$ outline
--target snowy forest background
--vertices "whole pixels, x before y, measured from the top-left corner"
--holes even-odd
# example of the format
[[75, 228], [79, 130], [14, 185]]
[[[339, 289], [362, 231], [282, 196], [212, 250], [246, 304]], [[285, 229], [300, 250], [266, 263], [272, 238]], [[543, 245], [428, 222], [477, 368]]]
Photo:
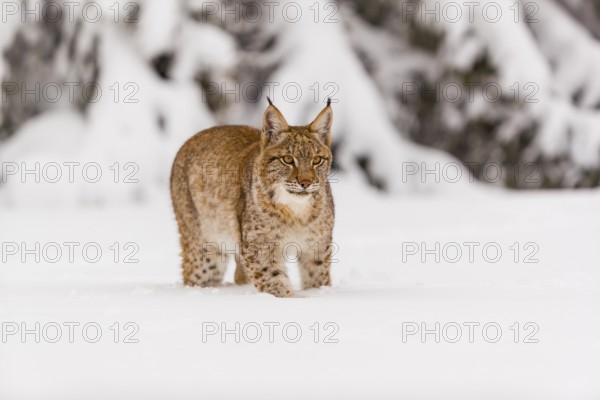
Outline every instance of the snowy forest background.
[[[0, 1], [0, 338], [0, 399], [190, 399], [347, 398], [597, 400], [600, 396], [600, 275], [598, 257], [600, 214], [600, 0], [330, 0], [251, 2], [182, 0], [14, 1]], [[336, 248], [331, 287], [299, 291], [294, 299], [280, 299], [258, 292], [253, 285], [233, 285], [233, 262], [231, 258], [222, 287], [186, 287], [182, 284], [179, 233], [169, 198], [168, 179], [176, 151], [192, 134], [217, 124], [259, 124], [269, 95], [292, 125], [309, 123], [332, 97], [335, 170], [331, 178], [336, 217], [333, 236]], [[280, 323], [273, 343], [264, 329], [260, 342], [224, 340], [221, 334], [201, 341], [207, 321], [230, 329], [236, 324]], [[287, 323], [297, 323], [305, 334], [292, 344], [280, 335]], [[94, 322], [105, 334], [92, 344], [82, 335], [84, 325]], [[287, 269], [293, 285], [300, 290], [299, 270], [292, 260]], [[406, 322], [418, 324], [422, 332], [404, 340]], [[335, 344], [324, 342], [329, 322], [338, 328]], [[125, 343], [130, 322], [137, 328], [136, 344]], [[498, 326], [503, 334], [488, 341], [485, 326]], [[64, 328], [59, 342], [51, 341], [53, 323]], [[43, 325], [40, 341], [25, 331]], [[79, 323], [72, 342], [66, 324]], [[459, 341], [453, 341], [453, 326], [462, 327]], [[21, 330], [8, 335], [4, 322]], [[473, 341], [467, 326], [477, 325]]]
[[57, 2], [49, 1], [3, 2], [0, 40], [2, 88], [0, 119], [0, 159], [4, 162], [96, 161], [107, 167], [115, 162], [136, 163], [142, 185], [114, 186], [108, 191], [100, 185], [24, 185], [3, 177], [0, 192], [11, 203], [27, 201], [42, 191], [59, 202], [97, 202], [146, 198], [154, 191], [164, 192], [172, 160], [178, 147], [194, 133], [213, 125], [241, 123], [258, 126], [269, 93], [292, 125], [310, 122], [330, 95], [335, 103], [334, 146], [337, 168], [379, 189], [397, 192], [446, 188], [422, 173], [459, 161], [474, 178], [513, 188], [564, 188], [595, 187], [600, 184], [600, 55], [600, 2], [593, 0], [480, 1], [476, 2], [366, 0], [295, 2], [215, 2], [198, 0], [115, 2]]

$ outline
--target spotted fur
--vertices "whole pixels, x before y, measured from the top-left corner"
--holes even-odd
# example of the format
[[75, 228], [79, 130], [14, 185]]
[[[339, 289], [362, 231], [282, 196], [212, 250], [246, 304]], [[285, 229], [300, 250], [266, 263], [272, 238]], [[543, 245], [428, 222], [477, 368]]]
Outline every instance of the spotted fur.
[[280, 111], [271, 103], [264, 112], [262, 130], [246, 126], [219, 126], [200, 132], [187, 141], [179, 151], [173, 165], [171, 177], [171, 195], [180, 234], [183, 280], [186, 285], [213, 286], [222, 283], [228, 255], [234, 256], [236, 262], [235, 281], [239, 284], [250, 282], [260, 291], [280, 297], [289, 297], [293, 295], [285, 266], [286, 256], [297, 254], [303, 288], [312, 288], [330, 284], [330, 272], [334, 207], [330, 186], [327, 178], [332, 162], [331, 139], [332, 110], [329, 103], [312, 123], [305, 126], [289, 126]]

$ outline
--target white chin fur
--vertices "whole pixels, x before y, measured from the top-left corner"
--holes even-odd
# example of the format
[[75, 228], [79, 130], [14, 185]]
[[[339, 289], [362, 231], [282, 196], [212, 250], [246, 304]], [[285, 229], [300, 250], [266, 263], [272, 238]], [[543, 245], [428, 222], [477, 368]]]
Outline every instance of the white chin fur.
[[283, 187], [279, 186], [275, 192], [274, 200], [275, 202], [286, 206], [296, 213], [301, 214], [308, 210], [310, 206], [308, 201], [312, 196], [309, 194], [294, 194], [289, 192]]

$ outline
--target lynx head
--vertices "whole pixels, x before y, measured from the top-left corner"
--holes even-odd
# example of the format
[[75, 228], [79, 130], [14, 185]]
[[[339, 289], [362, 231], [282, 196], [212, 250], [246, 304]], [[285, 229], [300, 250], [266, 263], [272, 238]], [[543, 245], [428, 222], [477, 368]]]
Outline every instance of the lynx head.
[[272, 103], [269, 98], [269, 105], [265, 111], [263, 117], [261, 144], [261, 153], [259, 157], [259, 166], [261, 183], [275, 202], [282, 203], [303, 203], [311, 197], [326, 185], [332, 160], [332, 153], [330, 149], [331, 139], [331, 128], [333, 115], [329, 99], [326, 106], [311, 124], [304, 126], [289, 126], [282, 114]]

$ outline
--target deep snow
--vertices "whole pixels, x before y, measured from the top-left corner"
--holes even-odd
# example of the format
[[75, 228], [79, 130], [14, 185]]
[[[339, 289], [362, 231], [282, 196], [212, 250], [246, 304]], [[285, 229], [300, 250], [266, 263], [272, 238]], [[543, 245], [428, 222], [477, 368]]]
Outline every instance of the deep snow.
[[[339, 247], [333, 271], [333, 287], [299, 293], [296, 299], [279, 299], [257, 292], [253, 287], [185, 288], [180, 282], [176, 227], [167, 197], [136, 206], [67, 209], [5, 208], [0, 211], [0, 242], [32, 243], [97, 242], [104, 252], [97, 264], [86, 263], [77, 247], [74, 263], [69, 263], [66, 255], [57, 263], [20, 262], [19, 255], [7, 256], [0, 269], [0, 314], [6, 343], [0, 342], [0, 399], [212, 398], [328, 398], [593, 399], [600, 395], [600, 279], [598, 247], [600, 236], [600, 191], [515, 193], [480, 187], [452, 195], [436, 196], [384, 197], [343, 176], [333, 185], [337, 211], [334, 239]], [[423, 263], [419, 255], [407, 255], [402, 246], [412, 242], [432, 248], [456, 242], [465, 254], [457, 263], [436, 262], [431, 254]], [[63, 327], [59, 343], [35, 342], [35, 336], [8, 335], [9, 323], [46, 326], [46, 338], [54, 338], [52, 321]], [[429, 330], [440, 322], [440, 344], [431, 333], [422, 342], [419, 335], [402, 336], [423, 322]], [[103, 337], [96, 343], [87, 343], [81, 331], [83, 324], [99, 323]], [[223, 342], [218, 334], [202, 336], [222, 323], [232, 330], [240, 322], [240, 344], [231, 333]], [[480, 250], [485, 243], [495, 243], [503, 252], [498, 263], [486, 262]], [[485, 323], [497, 323], [503, 334], [496, 343], [488, 343], [481, 330]], [[139, 245], [136, 264], [122, 263], [127, 241]], [[525, 243], [537, 244], [536, 263], [524, 263]], [[296, 337], [293, 325], [284, 337], [282, 326], [294, 322], [303, 330], [298, 343], [286, 342]], [[471, 264], [464, 242], [479, 242]], [[72, 344], [68, 340], [67, 322], [78, 322]], [[135, 327], [126, 322], [137, 324], [136, 343], [122, 343]], [[112, 243], [120, 242], [119, 264], [113, 261]], [[510, 246], [517, 241], [521, 247], [517, 264]], [[268, 322], [281, 324], [274, 327], [273, 343], [269, 342]], [[475, 322], [473, 344], [469, 342], [468, 323]], [[457, 343], [449, 343], [456, 335], [455, 322], [463, 332]], [[120, 323], [118, 343], [114, 343], [114, 322]], [[253, 344], [257, 324], [263, 336]], [[318, 343], [314, 342], [315, 321], [319, 323]], [[518, 343], [514, 342], [515, 321], [519, 323]], [[486, 331], [490, 340], [496, 336], [493, 326]], [[88, 331], [88, 339], [96, 336], [93, 329]]]

